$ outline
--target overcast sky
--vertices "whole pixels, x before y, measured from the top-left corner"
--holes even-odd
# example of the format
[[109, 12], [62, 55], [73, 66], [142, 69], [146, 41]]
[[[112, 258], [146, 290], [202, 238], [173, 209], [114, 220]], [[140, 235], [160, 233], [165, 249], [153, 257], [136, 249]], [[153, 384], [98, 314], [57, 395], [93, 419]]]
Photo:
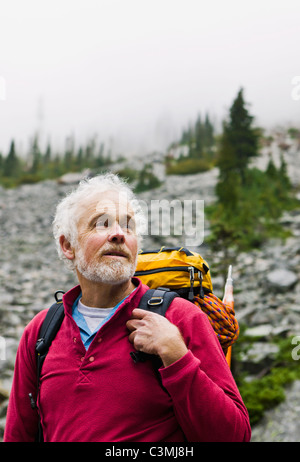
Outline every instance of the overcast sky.
[[212, 119], [219, 123], [226, 114], [240, 87], [244, 88], [245, 100], [250, 103], [249, 109], [259, 125], [267, 127], [288, 124], [300, 125], [300, 101], [292, 98], [292, 79], [300, 75], [300, 0], [226, 0], [50, 0], [1, 0], [0, 7], [0, 151], [7, 153], [10, 141], [13, 137], [19, 148], [26, 152], [30, 138], [38, 129], [43, 143], [49, 139], [54, 146], [63, 146], [67, 136], [73, 134], [77, 143], [84, 142], [96, 133], [100, 142], [110, 140], [115, 150], [130, 152], [146, 152], [153, 149], [162, 149], [200, 114], [210, 113]]

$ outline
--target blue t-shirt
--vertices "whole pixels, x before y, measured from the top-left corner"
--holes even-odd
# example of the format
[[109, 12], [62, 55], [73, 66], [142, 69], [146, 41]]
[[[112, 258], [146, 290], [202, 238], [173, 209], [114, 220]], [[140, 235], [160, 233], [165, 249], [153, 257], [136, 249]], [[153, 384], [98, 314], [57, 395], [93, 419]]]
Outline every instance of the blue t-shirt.
[[92, 341], [100, 328], [103, 325], [111, 318], [118, 308], [130, 294], [128, 295], [122, 300], [109, 312], [108, 316], [101, 321], [96, 329], [92, 332], [91, 332], [83, 315], [78, 309], [78, 302], [82, 296], [81, 292], [73, 304], [72, 311], [72, 316], [79, 328], [82, 341], [86, 349], [87, 350]]

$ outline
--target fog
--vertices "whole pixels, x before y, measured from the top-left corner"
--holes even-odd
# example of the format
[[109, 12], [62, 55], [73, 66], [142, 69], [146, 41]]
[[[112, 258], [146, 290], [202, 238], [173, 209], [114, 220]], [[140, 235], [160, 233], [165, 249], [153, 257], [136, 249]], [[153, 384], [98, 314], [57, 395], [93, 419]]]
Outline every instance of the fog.
[[300, 30], [299, 26], [300, 4], [297, 0], [238, 2], [240, 1], [164, 0], [147, 2], [139, 0], [56, 0], [39, 2], [35, 0], [11, 0], [1, 3], [0, 30], [0, 152], [7, 153], [11, 139], [15, 139], [19, 151], [26, 152], [31, 137], [38, 132], [42, 144], [48, 141], [58, 148], [64, 145], [67, 136], [73, 136], [76, 143], [84, 142], [94, 135], [112, 148], [113, 152], [121, 152], [127, 155], [165, 149], [169, 143], [180, 136], [181, 131], [200, 114], [208, 113], [219, 128], [240, 87], [244, 87], [244, 95], [257, 124], [266, 128], [278, 125], [300, 125], [300, 101], [295, 95], [295, 78], [300, 75], [299, 57]]

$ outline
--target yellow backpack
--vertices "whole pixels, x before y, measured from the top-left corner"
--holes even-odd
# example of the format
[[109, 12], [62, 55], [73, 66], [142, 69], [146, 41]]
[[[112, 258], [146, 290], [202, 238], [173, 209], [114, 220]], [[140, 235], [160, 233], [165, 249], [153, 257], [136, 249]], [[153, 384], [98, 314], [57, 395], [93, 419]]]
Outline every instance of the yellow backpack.
[[140, 251], [138, 255], [137, 265], [135, 275], [146, 285], [151, 289], [166, 288], [197, 305], [207, 316], [218, 338], [225, 353], [226, 354], [228, 348], [237, 340], [239, 332], [239, 327], [235, 315], [233, 306], [224, 303], [217, 297], [213, 293], [213, 287], [209, 267], [206, 261], [202, 258], [200, 254], [193, 252], [183, 247], [162, 247], [158, 250], [148, 251]]

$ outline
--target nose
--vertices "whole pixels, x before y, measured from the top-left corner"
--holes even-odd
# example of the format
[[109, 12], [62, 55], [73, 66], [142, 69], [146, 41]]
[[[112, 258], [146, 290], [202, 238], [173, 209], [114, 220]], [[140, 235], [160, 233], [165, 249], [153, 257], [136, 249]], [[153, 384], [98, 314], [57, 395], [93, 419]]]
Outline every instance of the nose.
[[108, 241], [111, 242], [120, 243], [124, 243], [125, 241], [125, 236], [124, 232], [122, 228], [119, 224], [118, 222], [115, 222], [108, 236]]

